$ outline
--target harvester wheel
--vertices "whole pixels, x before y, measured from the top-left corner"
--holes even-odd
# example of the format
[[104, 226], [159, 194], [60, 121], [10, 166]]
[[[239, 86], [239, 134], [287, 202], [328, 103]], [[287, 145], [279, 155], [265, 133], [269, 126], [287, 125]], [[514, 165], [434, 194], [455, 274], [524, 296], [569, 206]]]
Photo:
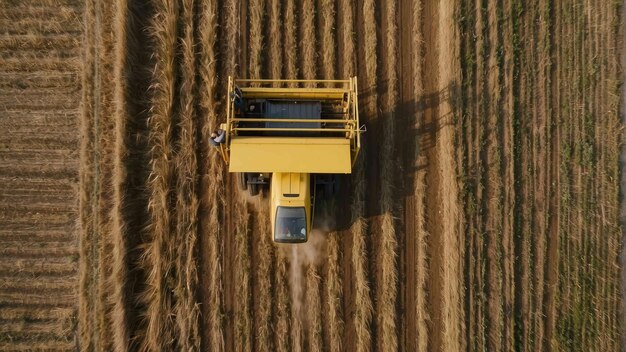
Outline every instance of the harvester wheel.
[[334, 194], [333, 183], [329, 182], [324, 184], [324, 198], [328, 199], [332, 198]]
[[338, 196], [341, 191], [341, 182], [343, 177], [346, 177], [343, 175], [334, 175], [333, 178], [333, 196], [336, 197]]
[[240, 189], [240, 190], [245, 191], [246, 191], [248, 187], [247, 188], [246, 174], [244, 173], [238, 173], [238, 181]]
[[259, 186], [256, 184], [250, 184], [249, 191], [251, 196], [255, 196], [259, 194]]
[[255, 183], [252, 183], [257, 181], [253, 174], [249, 173], [245, 175], [247, 175], [247, 182], [249, 182], [248, 186], [248, 190], [251, 196], [255, 196], [259, 194], [259, 185]]

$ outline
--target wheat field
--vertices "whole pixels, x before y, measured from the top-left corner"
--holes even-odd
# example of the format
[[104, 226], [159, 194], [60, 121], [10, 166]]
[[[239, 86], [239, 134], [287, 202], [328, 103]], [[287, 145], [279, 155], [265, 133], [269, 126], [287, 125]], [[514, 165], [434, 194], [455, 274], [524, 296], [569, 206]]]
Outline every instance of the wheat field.
[[[500, 1], [352, 0], [66, 0], [0, 1], [0, 351], [622, 351], [624, 332], [620, 210], [621, 158], [624, 6], [618, 1], [593, 2], [581, 0]], [[227, 76], [242, 78], [359, 79], [359, 116], [367, 128], [359, 157], [336, 202], [324, 205], [319, 212], [330, 226], [316, 229], [307, 245], [279, 245], [271, 242], [268, 198], [244, 195], [207, 137], [225, 118]]]

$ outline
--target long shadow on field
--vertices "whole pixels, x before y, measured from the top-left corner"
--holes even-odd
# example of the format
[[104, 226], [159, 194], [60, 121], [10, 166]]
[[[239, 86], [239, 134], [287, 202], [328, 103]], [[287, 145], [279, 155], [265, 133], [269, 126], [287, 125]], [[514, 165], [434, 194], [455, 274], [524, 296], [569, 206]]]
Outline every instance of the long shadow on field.
[[[381, 182], [380, 178], [383, 158], [391, 158], [394, 172], [392, 189], [393, 198], [397, 200], [393, 206], [397, 210], [403, 203], [402, 199], [414, 196], [414, 176], [417, 171], [426, 169], [429, 165], [427, 155], [436, 145], [437, 134], [445, 127], [456, 124], [450, 114], [438, 116], [438, 107], [445, 103], [450, 103], [453, 112], [461, 113], [458, 96], [459, 86], [455, 82], [438, 91], [424, 94], [412, 100], [398, 102], [393, 111], [380, 111], [374, 116], [364, 113], [364, 105], [370, 98], [377, 97], [377, 107], [384, 106], [385, 93], [389, 81], [382, 81], [376, 86], [361, 88], [359, 93], [360, 113], [360, 123], [366, 125], [368, 131], [362, 135], [362, 152], [359, 157], [365, 170], [365, 193], [366, 217], [376, 217], [382, 214], [380, 199]], [[338, 211], [337, 230], [348, 230], [351, 224], [350, 204], [352, 199], [352, 177], [346, 177], [340, 192]], [[393, 144], [392, 155], [382, 155], [381, 144], [391, 140]], [[394, 123], [393, 129], [389, 124], [392, 118]], [[391, 137], [384, 134], [392, 134]]]

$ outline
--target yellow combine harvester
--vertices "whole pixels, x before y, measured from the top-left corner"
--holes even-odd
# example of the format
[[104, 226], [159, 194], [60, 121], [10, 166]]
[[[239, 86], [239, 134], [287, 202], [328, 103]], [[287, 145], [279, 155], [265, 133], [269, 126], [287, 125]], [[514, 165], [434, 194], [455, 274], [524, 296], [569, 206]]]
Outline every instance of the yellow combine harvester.
[[[337, 175], [350, 174], [360, 148], [360, 134], [356, 77], [345, 80], [288, 80], [234, 79], [229, 76], [228, 91], [227, 122], [220, 127], [225, 131], [225, 143], [221, 146], [222, 155], [229, 168], [229, 172], [238, 173], [240, 187], [255, 197], [261, 188], [270, 186], [270, 211], [273, 241], [285, 243], [305, 243], [312, 226], [315, 201], [318, 187], [326, 198], [337, 192]], [[319, 88], [283, 88], [288, 84], [294, 85], [301, 84], [315, 86]], [[275, 84], [282, 88], [273, 88]], [[329, 85], [333, 88], [321, 88]]]

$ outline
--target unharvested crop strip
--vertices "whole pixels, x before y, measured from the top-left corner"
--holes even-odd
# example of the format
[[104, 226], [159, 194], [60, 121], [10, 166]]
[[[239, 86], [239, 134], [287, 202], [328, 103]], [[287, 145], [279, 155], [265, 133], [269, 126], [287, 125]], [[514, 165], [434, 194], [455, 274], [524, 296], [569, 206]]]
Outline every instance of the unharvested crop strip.
[[196, 303], [197, 279], [197, 267], [195, 256], [198, 234], [197, 219], [198, 209], [197, 186], [196, 182], [197, 176], [196, 140], [195, 101], [194, 97], [195, 89], [194, 12], [194, 0], [180, 0], [180, 22], [178, 43], [180, 66], [178, 73], [178, 105], [175, 109], [178, 113], [177, 125], [175, 128], [178, 139], [175, 143], [174, 167], [176, 171], [175, 196], [174, 210], [176, 223], [169, 239], [172, 258], [173, 274], [173, 312], [175, 317], [174, 328], [178, 349], [187, 351], [200, 350], [199, 319], [199, 309]]
[[[350, 77], [356, 73], [356, 67], [355, 63], [356, 59], [354, 38], [353, 34], [354, 28], [354, 17], [353, 12], [354, 4], [352, 0], [340, 0], [337, 6], [338, 17], [337, 24], [337, 50], [338, 66], [337, 70], [342, 77]], [[341, 330], [342, 342], [350, 333], [347, 328], [354, 324], [355, 318], [346, 314], [347, 308], [344, 312], [343, 326]], [[357, 214], [352, 213], [352, 219], [361, 219], [363, 210], [361, 204], [355, 204], [353, 199], [350, 208], [351, 212], [356, 209], [361, 212]], [[349, 248], [344, 249], [344, 255], [351, 260], [355, 260], [351, 256], [352, 250]], [[330, 349], [333, 350], [337, 347], [332, 341], [332, 334]], [[333, 282], [331, 275], [327, 275], [329, 285]], [[340, 347], [347, 348], [355, 348], [345, 343]], [[347, 298], [351, 300], [357, 295], [350, 295], [346, 293]], [[345, 235], [355, 235], [350, 228], [350, 232], [344, 232]], [[356, 179], [357, 175], [356, 172], [352, 177]], [[354, 186], [351, 191], [358, 190]], [[344, 276], [352, 274], [344, 272]], [[356, 248], [358, 253], [361, 248]]]
[[92, 220], [94, 210], [91, 200], [91, 193], [94, 186], [94, 169], [93, 158], [94, 148], [93, 127], [94, 119], [92, 107], [94, 103], [93, 98], [93, 81], [94, 75], [93, 66], [95, 62], [94, 52], [93, 1], [85, 1], [84, 22], [85, 39], [82, 76], [82, 105], [80, 121], [81, 138], [80, 147], [79, 192], [79, 240], [80, 266], [78, 306], [78, 322], [79, 340], [82, 347], [86, 349], [94, 349], [92, 336], [94, 326], [91, 322], [92, 312], [91, 288], [92, 282], [91, 268], [92, 264], [91, 249], [94, 238], [94, 230]]
[[396, 303], [398, 291], [397, 254], [397, 241], [394, 220], [394, 196], [393, 191], [395, 179], [393, 170], [397, 170], [396, 160], [393, 156], [395, 152], [394, 138], [395, 130], [396, 107], [398, 102], [398, 88], [396, 67], [398, 60], [396, 39], [398, 35], [396, 20], [396, 9], [397, 5], [395, 1], [388, 1], [381, 11], [384, 15], [381, 38], [384, 38], [380, 44], [382, 61], [381, 70], [382, 79], [386, 82], [386, 86], [380, 97], [383, 114], [379, 118], [383, 118], [383, 134], [384, 138], [380, 150], [381, 167], [380, 172], [381, 187], [380, 194], [380, 209], [381, 213], [380, 228], [378, 236], [378, 272], [376, 293], [377, 297], [377, 310], [376, 314], [377, 330], [377, 342], [379, 350], [396, 350], [398, 346], [398, 336], [396, 330]]
[[[442, 242], [442, 251], [441, 256], [443, 265], [441, 274], [442, 292], [442, 350], [460, 350], [460, 340], [463, 327], [463, 312], [461, 302], [463, 297], [461, 290], [460, 256], [461, 252], [458, 235], [460, 213], [458, 207], [458, 185], [456, 179], [455, 153], [454, 148], [455, 135], [454, 126], [450, 125], [457, 112], [455, 107], [451, 101], [444, 101], [439, 106], [439, 131], [436, 145], [440, 169], [440, 191], [443, 196], [441, 200]], [[439, 91], [452, 90], [450, 94], [454, 96], [458, 82], [459, 73], [457, 68], [458, 60], [458, 35], [455, 21], [456, 1], [452, 3], [439, 3], [439, 74], [438, 79]]]
[[317, 75], [316, 53], [315, 18], [315, 10], [313, 0], [302, 0], [299, 21], [301, 24], [299, 45], [297, 46], [302, 54], [301, 60], [302, 74], [302, 78], [307, 79], [315, 79]]
[[220, 61], [221, 65], [219, 68], [222, 73], [222, 79], [226, 79], [228, 75], [236, 75], [236, 63], [240, 48], [238, 46], [238, 34], [240, 30], [239, 25], [240, 16], [239, 11], [240, 2], [236, 0], [225, 0], [221, 8], [215, 14], [218, 18], [222, 27], [219, 43], [220, 51], [223, 55], [223, 57]]
[[338, 35], [337, 43], [338, 51], [337, 55], [338, 59], [338, 70], [343, 77], [349, 77], [354, 75], [356, 71], [355, 59], [356, 60], [354, 44], [354, 19], [353, 10], [354, 4], [353, 0], [340, 0], [338, 6], [337, 37]]
[[[364, 161], [368, 150], [363, 146], [353, 172], [352, 183], [351, 225], [352, 243], [351, 254], [352, 258], [354, 289], [354, 299], [356, 303], [353, 321], [355, 332], [355, 350], [361, 352], [370, 351], [372, 338], [370, 329], [373, 311], [371, 294], [368, 277], [368, 266], [366, 242], [367, 230], [367, 222], [364, 217], [365, 209], [365, 186]], [[359, 67], [361, 92], [365, 88], [371, 89], [376, 83], [376, 64], [375, 60], [376, 46], [376, 34], [373, 1], [366, 1], [358, 11], [359, 16], [357, 26], [364, 29], [363, 37], [359, 36], [358, 40], [363, 46], [363, 57], [360, 51], [358, 59], [364, 65]], [[374, 93], [360, 100], [361, 108], [360, 114], [362, 118], [373, 118], [376, 114], [376, 95]]]
[[[284, 35], [283, 56], [284, 60], [284, 77], [287, 79], [296, 79], [298, 76], [297, 62], [298, 58], [297, 51], [293, 49], [297, 47], [297, 32], [296, 28], [297, 18], [297, 12], [295, 8], [295, 0], [286, 0], [284, 10], [284, 25], [283, 29]], [[294, 87], [294, 84], [289, 85]]]
[[[428, 276], [427, 260], [426, 256], [427, 250], [426, 239], [428, 235], [426, 230], [425, 205], [426, 186], [425, 181], [425, 171], [420, 170], [415, 177], [415, 184], [413, 192], [415, 196], [415, 235], [415, 286], [414, 297], [409, 297], [415, 301], [415, 327], [417, 332], [416, 341], [409, 343], [407, 347], [414, 343], [415, 351], [426, 352], [428, 345], [427, 322], [429, 318], [426, 294], [426, 284]], [[413, 22], [411, 27], [413, 51], [413, 97], [420, 97], [424, 95], [423, 77], [423, 53], [424, 49], [422, 25], [423, 17], [423, 10], [422, 0], [412, 2]], [[423, 128], [423, 115], [420, 104], [416, 102], [416, 113], [417, 129]], [[424, 153], [420, 150], [420, 146], [416, 142], [416, 148], [415, 152], [418, 158], [418, 164], [425, 164]]]
[[306, 324], [308, 346], [307, 351], [314, 352], [319, 352], [323, 351], [322, 325], [321, 318], [322, 306], [320, 296], [320, 283], [321, 279], [317, 272], [314, 262], [307, 266], [306, 273]]
[[92, 100], [93, 98], [93, 142], [94, 150], [92, 167], [94, 168], [93, 185], [90, 202], [93, 208], [92, 217], [93, 234], [89, 254], [93, 260], [91, 267], [92, 283], [90, 289], [91, 299], [93, 303], [90, 322], [93, 326], [93, 347], [97, 349], [106, 349], [110, 347], [109, 340], [102, 338], [110, 331], [109, 316], [109, 307], [106, 300], [108, 296], [107, 285], [109, 270], [108, 249], [109, 240], [106, 235], [110, 229], [110, 223], [108, 219], [108, 206], [110, 206], [108, 195], [110, 183], [111, 167], [109, 152], [112, 146], [110, 142], [111, 128], [111, 120], [107, 118], [110, 112], [110, 91], [101, 84], [110, 79], [107, 67], [107, 58], [110, 53], [111, 38], [107, 35], [110, 23], [103, 19], [106, 15], [106, 8], [95, 1], [93, 9], [94, 27], [94, 66]]
[[81, 172], [81, 199], [80, 203], [83, 237], [81, 243], [81, 257], [86, 259], [81, 264], [81, 300], [79, 321], [81, 321], [81, 345], [96, 349], [96, 331], [95, 303], [96, 299], [95, 295], [96, 277], [97, 253], [96, 247], [97, 239], [97, 226], [94, 220], [97, 212], [96, 198], [97, 176], [97, 120], [98, 116], [96, 111], [98, 90], [96, 84], [98, 59], [98, 51], [97, 36], [99, 35], [97, 27], [95, 5], [93, 1], [88, 1], [85, 8], [85, 28], [87, 43], [84, 67], [83, 86], [85, 87], [83, 95], [83, 114], [82, 118], [83, 138], [81, 149], [82, 153]]
[[282, 61], [283, 63], [282, 54], [282, 37], [283, 33], [281, 29], [281, 2], [278, 0], [272, 0], [269, 5], [268, 42], [268, 77], [266, 78], [278, 79], [282, 78]]
[[217, 32], [217, 2], [213, 0], [203, 0], [198, 3], [197, 37], [198, 55], [196, 63], [199, 80], [198, 88], [197, 115], [197, 133], [199, 146], [198, 165], [201, 175], [199, 179], [199, 213], [198, 226], [200, 247], [209, 249], [201, 251], [200, 262], [207, 266], [208, 277], [203, 277], [206, 282], [201, 289], [203, 300], [208, 303], [202, 306], [203, 326], [203, 346], [210, 346], [212, 351], [220, 351], [224, 349], [224, 333], [222, 319], [223, 303], [221, 259], [222, 254], [219, 245], [220, 235], [223, 230], [219, 220], [220, 210], [224, 204], [224, 186], [222, 162], [216, 151], [211, 148], [208, 142], [211, 132], [217, 127], [216, 90], [217, 83], [216, 79], [217, 73], [215, 48]]
[[327, 245], [328, 251], [327, 269], [325, 279], [325, 306], [322, 308], [325, 313], [325, 337], [328, 342], [326, 348], [333, 352], [337, 352], [341, 351], [344, 323], [342, 317], [341, 301], [342, 297], [342, 282], [340, 270], [340, 245], [338, 232], [333, 232], [328, 235]]
[[304, 284], [302, 282], [303, 275], [300, 254], [296, 247], [292, 246], [291, 248], [290, 265], [290, 273], [291, 307], [291, 332], [290, 330], [292, 350], [296, 352], [299, 352], [305, 349], [304, 343], [305, 337], [303, 327], [303, 313], [302, 308]]
[[114, 90], [115, 144], [113, 166], [113, 206], [111, 210], [112, 226], [112, 242], [113, 246], [111, 279], [112, 295], [111, 299], [113, 303], [112, 312], [113, 346], [116, 352], [124, 352], [128, 350], [129, 339], [129, 331], [127, 305], [127, 262], [126, 227], [123, 216], [124, 202], [124, 186], [126, 182], [126, 174], [125, 163], [127, 155], [126, 144], [126, 125], [127, 117], [126, 86], [124, 71], [127, 64], [126, 50], [126, 24], [128, 13], [127, 0], [117, 0], [114, 18], [114, 30], [115, 34], [113, 79], [115, 83]]
[[[321, 12], [320, 15], [321, 26], [320, 31], [320, 39], [319, 43], [320, 47], [321, 57], [322, 77], [325, 79], [336, 79], [335, 74], [335, 64], [336, 60], [335, 55], [335, 25], [334, 21], [335, 17], [335, 2], [331, 0], [320, 0], [319, 7]], [[341, 77], [341, 79], [345, 79], [348, 77]]]
[[289, 302], [290, 297], [288, 283], [288, 276], [287, 259], [283, 251], [278, 250], [276, 260], [275, 281], [275, 298], [276, 302], [275, 307], [275, 319], [274, 340], [274, 344], [276, 351], [283, 352], [291, 351], [290, 338], [290, 300]]
[[[343, 320], [341, 316], [341, 309], [342, 283], [339, 269], [340, 261], [339, 232], [333, 232], [328, 234], [327, 246], [329, 251], [327, 259], [326, 268], [324, 304], [322, 311], [326, 313], [324, 320], [324, 332], [326, 344], [325, 348], [334, 351], [340, 351], [343, 337]], [[336, 53], [335, 32], [335, 2], [327, 0], [322, 0], [319, 4], [321, 12], [320, 20], [322, 24], [320, 28], [320, 48], [322, 64], [322, 75], [324, 79], [336, 79], [335, 74]], [[346, 59], [351, 61], [351, 55], [347, 55]], [[349, 76], [345, 74], [341, 79], [345, 79]]]
[[252, 319], [251, 269], [250, 264], [250, 234], [251, 232], [249, 227], [250, 217], [245, 199], [236, 199], [233, 208], [236, 214], [235, 221], [235, 227], [236, 270], [234, 278], [238, 285], [236, 292], [235, 315], [235, 334], [234, 346], [237, 351], [241, 351], [248, 352], [254, 349], [253, 343], [254, 339], [254, 325]]
[[248, 62], [248, 78], [252, 78], [256, 79], [261, 78], [262, 52], [264, 38], [262, 29], [263, 27], [263, 19], [265, 8], [265, 1], [259, 0], [250, 0], [249, 4], [248, 13], [250, 23], [248, 44], [249, 46], [248, 55], [249, 53]]
[[112, 291], [112, 265], [113, 239], [111, 234], [114, 230], [111, 213], [114, 203], [113, 195], [115, 152], [116, 145], [115, 135], [116, 123], [115, 114], [116, 110], [114, 85], [106, 84], [114, 80], [115, 50], [115, 25], [114, 18], [115, 6], [108, 6], [102, 3], [98, 3], [95, 8], [99, 16], [101, 34], [99, 38], [100, 50], [100, 103], [98, 107], [101, 117], [99, 121], [100, 136], [96, 140], [99, 144], [100, 164], [99, 169], [98, 222], [100, 241], [99, 245], [98, 289], [98, 299], [95, 312], [98, 316], [98, 323], [97, 328], [99, 335], [97, 348], [103, 350], [111, 350], [113, 346], [113, 336], [112, 310], [114, 306], [111, 301]]
[[260, 202], [257, 205], [257, 227], [253, 233], [255, 238], [256, 251], [255, 276], [255, 293], [254, 297], [255, 301], [255, 324], [256, 336], [255, 346], [261, 350], [273, 351], [273, 343], [271, 331], [271, 327], [273, 304], [272, 294], [271, 275], [274, 265], [274, 253], [270, 237], [269, 211], [267, 203]]
[[147, 282], [142, 298], [146, 307], [146, 331], [139, 346], [141, 350], [158, 350], [174, 348], [174, 328], [172, 319], [173, 305], [171, 294], [171, 283], [167, 279], [173, 271], [170, 232], [173, 220], [170, 210], [172, 204], [171, 193], [173, 174], [172, 166], [173, 153], [171, 145], [175, 99], [176, 72], [175, 61], [176, 56], [178, 8], [177, 3], [165, 0], [154, 3], [156, 15], [151, 24], [150, 30], [155, 42], [153, 81], [151, 88], [152, 92], [152, 111], [148, 121], [149, 131], [148, 142], [151, 148], [150, 173], [147, 185], [149, 196], [148, 210], [149, 214], [148, 233], [148, 240], [142, 259], [147, 276]]

